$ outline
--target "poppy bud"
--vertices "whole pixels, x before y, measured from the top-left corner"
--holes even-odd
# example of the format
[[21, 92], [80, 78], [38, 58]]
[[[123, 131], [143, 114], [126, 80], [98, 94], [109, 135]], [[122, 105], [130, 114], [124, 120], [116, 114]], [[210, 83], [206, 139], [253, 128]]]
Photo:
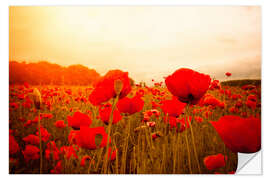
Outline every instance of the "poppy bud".
[[36, 108], [39, 109], [40, 109], [41, 101], [41, 95], [38, 89], [36, 88], [34, 88], [33, 95], [33, 100]]
[[119, 79], [118, 79], [114, 81], [114, 88], [116, 95], [120, 95], [121, 92], [123, 88], [123, 82]]
[[142, 125], [144, 126], [140, 126], [134, 129], [135, 132], [137, 132], [146, 128], [148, 128], [148, 126]]

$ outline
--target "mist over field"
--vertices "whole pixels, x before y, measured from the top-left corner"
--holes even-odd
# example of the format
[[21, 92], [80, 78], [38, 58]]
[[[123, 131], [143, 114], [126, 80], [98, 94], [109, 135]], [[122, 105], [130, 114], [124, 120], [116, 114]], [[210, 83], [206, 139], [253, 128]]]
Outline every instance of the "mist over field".
[[119, 69], [129, 72], [131, 77], [137, 82], [144, 81], [150, 84], [152, 78], [161, 82], [170, 72], [182, 67], [191, 68], [210, 75], [217, 79], [224, 80], [223, 74], [228, 71], [232, 72], [232, 79], [245, 79], [249, 78], [256, 79], [261, 77], [261, 8], [256, 6], [250, 7], [188, 7], [180, 6], [178, 7], [10, 7], [10, 60], [32, 62], [43, 60], [65, 66], [80, 64], [95, 70], [102, 75], [112, 69]]

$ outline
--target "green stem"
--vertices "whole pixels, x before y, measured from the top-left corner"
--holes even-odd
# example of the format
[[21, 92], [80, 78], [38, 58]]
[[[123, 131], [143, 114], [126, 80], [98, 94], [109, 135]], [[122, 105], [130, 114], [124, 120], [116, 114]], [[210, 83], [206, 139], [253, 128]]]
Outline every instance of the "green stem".
[[176, 168], [177, 154], [177, 142], [176, 137], [177, 139], [176, 135], [177, 137], [177, 134], [173, 136], [173, 143], [174, 141], [173, 150], [173, 174], [177, 173], [176, 172]]
[[187, 147], [188, 155], [188, 161], [190, 174], [192, 174], [191, 162], [190, 157], [190, 152], [188, 140], [187, 134], [187, 130], [185, 133], [185, 138]]
[[127, 157], [126, 159], [128, 149], [128, 145], [130, 129], [130, 118], [128, 116], [124, 116], [126, 117], [125, 122], [127, 122], [128, 125], [126, 127], [125, 138], [126, 136], [125, 140], [122, 153], [121, 166], [121, 173], [124, 174], [125, 174], [126, 168], [126, 161]]
[[112, 109], [111, 110], [109, 121], [108, 132], [108, 136], [106, 148], [105, 158], [104, 167], [104, 174], [107, 174], [108, 172], [108, 154], [109, 144], [111, 133], [112, 124], [113, 120], [113, 113], [117, 102], [119, 98], [117, 95], [115, 99], [113, 99]]
[[197, 150], [196, 148], [194, 135], [191, 122], [190, 123], [189, 118], [188, 114], [189, 116], [189, 110], [188, 112], [189, 108], [189, 104], [187, 104], [186, 111], [187, 111], [186, 116], [186, 122], [187, 120], [190, 126], [191, 132], [191, 134], [192, 140], [194, 152], [198, 168], [200, 175], [201, 173], [201, 171], [198, 157]]
[[40, 114], [40, 110], [38, 110], [38, 122], [39, 136], [39, 140], [40, 144], [39, 142], [40, 148], [40, 174], [42, 174], [42, 164], [43, 160], [42, 155], [42, 144], [41, 133], [41, 129]]

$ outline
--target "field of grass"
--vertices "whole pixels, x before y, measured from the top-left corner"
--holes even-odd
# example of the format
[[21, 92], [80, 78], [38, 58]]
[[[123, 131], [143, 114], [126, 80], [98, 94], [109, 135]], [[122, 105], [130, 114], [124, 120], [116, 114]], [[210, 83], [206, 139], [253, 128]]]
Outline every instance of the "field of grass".
[[[260, 117], [260, 86], [256, 82], [257, 87], [250, 90], [244, 90], [237, 86], [224, 86], [220, 89], [207, 90], [207, 93], [224, 103], [224, 107], [205, 105], [201, 106], [197, 105], [186, 107], [182, 114], [178, 118], [180, 119], [186, 117], [191, 116], [191, 126], [182, 132], [177, 132], [176, 127], [171, 128], [169, 123], [164, 122], [167, 116], [160, 107], [162, 101], [172, 97], [166, 86], [158, 85], [151, 87], [132, 86], [132, 90], [127, 97], [132, 97], [139, 92], [143, 92], [143, 97], [144, 105], [142, 110], [131, 115], [121, 113], [122, 119], [117, 123], [112, 125], [110, 134], [111, 140], [110, 146], [114, 152], [115, 157], [111, 156], [106, 166], [106, 147], [94, 149], [90, 149], [79, 147], [76, 143], [72, 143], [68, 138], [72, 129], [68, 124], [68, 116], [73, 116], [74, 113], [78, 111], [89, 116], [92, 121], [90, 128], [103, 126], [108, 134], [108, 126], [100, 120], [99, 107], [91, 105], [88, 99], [89, 95], [92, 91], [91, 87], [75, 86], [43, 86], [27, 87], [20, 85], [10, 85], [9, 90], [9, 122], [10, 136], [13, 136], [18, 144], [19, 149], [17, 152], [10, 154], [9, 169], [9, 174], [16, 174], [21, 173], [26, 174], [38, 173], [89, 174], [99, 174], [103, 173], [116, 174], [186, 174], [201, 173], [205, 174], [220, 173], [228, 174], [236, 171], [237, 165], [237, 153], [233, 153], [225, 145], [214, 128], [209, 122], [216, 121], [221, 117], [225, 115], [253, 116]], [[22, 139], [30, 135], [38, 135], [38, 122], [39, 112], [42, 117], [40, 121], [42, 127], [48, 131], [40, 136], [49, 136], [43, 140], [41, 144], [42, 155], [39, 157], [40, 152], [37, 153], [38, 158], [33, 158], [33, 153], [28, 161], [25, 157], [25, 146], [30, 143]], [[227, 157], [225, 166], [214, 170], [207, 169], [204, 163], [204, 158], [210, 155], [215, 155], [220, 153]], [[35, 108], [31, 95], [33, 88], [37, 88], [41, 92], [42, 102], [40, 111]], [[247, 106], [245, 102], [250, 94], [255, 94], [258, 100], [257, 107], [253, 109]], [[155, 122], [154, 128], [143, 121], [145, 112], [154, 109], [161, 114], [153, 114], [147, 122]], [[99, 135], [95, 137], [95, 142], [98, 147], [104, 137]], [[65, 127], [56, 127], [55, 122], [63, 119]], [[232, 109], [238, 101], [244, 102], [242, 106], [237, 108], [237, 111]], [[56, 148], [49, 147], [51, 142], [55, 142]], [[234, 94], [241, 94], [240, 98], [234, 98]], [[194, 119], [201, 116], [202, 122]], [[83, 165], [82, 162], [83, 158], [87, 159]], [[111, 99], [109, 103], [113, 104], [114, 99]], [[37, 148], [39, 148], [39, 144], [34, 144]]]

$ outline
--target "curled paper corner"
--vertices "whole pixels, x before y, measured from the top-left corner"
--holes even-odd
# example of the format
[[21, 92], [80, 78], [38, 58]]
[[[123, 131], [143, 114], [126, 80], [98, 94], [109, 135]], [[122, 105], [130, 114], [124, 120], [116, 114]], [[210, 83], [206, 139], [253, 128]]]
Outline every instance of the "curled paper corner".
[[255, 175], [259, 175], [262, 174], [261, 161], [261, 151], [258, 152], [249, 154], [242, 153], [238, 153], [238, 164], [236, 172], [236, 174], [247, 175], [251, 175], [251, 174]]

